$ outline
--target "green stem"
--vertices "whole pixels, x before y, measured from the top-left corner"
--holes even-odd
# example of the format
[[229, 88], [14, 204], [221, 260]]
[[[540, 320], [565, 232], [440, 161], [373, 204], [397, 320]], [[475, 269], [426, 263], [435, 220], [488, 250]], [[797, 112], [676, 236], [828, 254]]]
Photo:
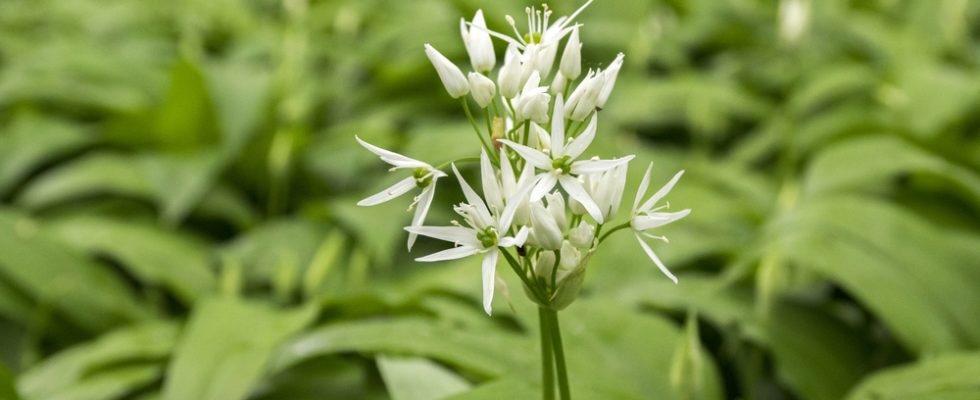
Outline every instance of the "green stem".
[[617, 226], [616, 226], [604, 234], [599, 238], [599, 243], [600, 243], [607, 237], [611, 234], [619, 230], [624, 229], [630, 226], [630, 222], [626, 222]]
[[521, 280], [524, 285], [532, 292], [537, 299], [539, 303], [544, 303], [548, 298], [540, 293], [537, 285], [532, 284], [527, 275], [523, 270], [523, 269], [510, 253], [502, 248], [498, 248], [500, 252], [508, 262], [508, 263]]
[[571, 400], [566, 364], [564, 354], [562, 341], [557, 313], [555, 310], [547, 309], [545, 313], [548, 320], [547, 326], [550, 333], [550, 339], [554, 352], [554, 356], [557, 372], [560, 400]]
[[453, 163], [476, 162], [480, 162], [480, 157], [464, 157], [458, 159], [445, 162], [436, 167], [435, 169], [441, 170]]
[[549, 310], [539, 306], [539, 318], [541, 349], [543, 400], [554, 400], [554, 370], [553, 347], [550, 339], [549, 318], [547, 314]]
[[488, 154], [494, 154], [491, 147], [488, 144], [482, 134], [471, 112], [467, 101], [465, 97], [462, 97], [461, 100], [465, 113], [475, 132], [478, 138]]

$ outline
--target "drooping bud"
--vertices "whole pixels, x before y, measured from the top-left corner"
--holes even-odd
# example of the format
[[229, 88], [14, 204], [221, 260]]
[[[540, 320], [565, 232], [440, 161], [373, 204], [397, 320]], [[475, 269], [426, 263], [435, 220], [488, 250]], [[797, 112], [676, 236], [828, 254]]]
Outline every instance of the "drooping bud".
[[435, 68], [441, 80], [450, 96], [454, 98], [459, 98], [466, 95], [469, 91], [469, 85], [466, 78], [458, 67], [429, 44], [424, 44], [426, 54]]
[[563, 234], [553, 216], [539, 200], [530, 204], [530, 216], [532, 227], [531, 238], [533, 242], [543, 249], [550, 250], [556, 250], [560, 248], [563, 240]]
[[595, 228], [590, 224], [585, 221], [581, 221], [579, 225], [569, 231], [569, 242], [577, 248], [584, 249], [591, 247], [595, 238]]
[[485, 73], [493, 69], [496, 61], [493, 45], [489, 33], [487, 29], [482, 10], [477, 10], [468, 29], [465, 20], [461, 19], [460, 24], [461, 34], [472, 65], [474, 70]]
[[624, 53], [619, 53], [615, 59], [603, 73], [602, 86], [597, 98], [596, 107], [601, 110], [603, 108], [611, 93], [615, 84], [618, 74], [622, 66], [624, 57]]
[[579, 31], [577, 25], [573, 30], [565, 46], [560, 63], [559, 69], [561, 74], [569, 80], [573, 81], [579, 77], [581, 73], [581, 52], [582, 44], [579, 39]]
[[481, 108], [485, 108], [492, 102], [496, 92], [496, 88], [492, 80], [477, 72], [472, 72], [468, 74], [468, 80], [472, 97], [479, 104]]

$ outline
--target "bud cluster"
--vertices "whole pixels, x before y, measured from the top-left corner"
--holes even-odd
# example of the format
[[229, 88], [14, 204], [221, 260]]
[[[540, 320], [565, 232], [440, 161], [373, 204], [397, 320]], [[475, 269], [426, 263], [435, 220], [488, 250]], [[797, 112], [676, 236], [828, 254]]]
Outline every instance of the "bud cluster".
[[[480, 156], [482, 197], [468, 183], [450, 162], [467, 201], [454, 207], [464, 222], [452, 221], [451, 226], [427, 226], [423, 224], [438, 180], [448, 175], [442, 169], [369, 144], [360, 143], [396, 169], [411, 168], [414, 174], [358, 204], [370, 205], [389, 200], [416, 188], [422, 189], [412, 206], [417, 208], [408, 232], [410, 250], [417, 234], [454, 243], [454, 247], [416, 260], [421, 261], [451, 260], [476, 255], [483, 256], [484, 308], [490, 314], [498, 259], [502, 256], [521, 279], [529, 296], [540, 305], [554, 309], [564, 308], [576, 298], [591, 256], [609, 233], [629, 228], [653, 262], [676, 283], [676, 278], [666, 269], [643, 238], [664, 239], [645, 232], [686, 216], [691, 211], [665, 212], [666, 206], [655, 207], [681, 176], [681, 172], [641, 206], [640, 201], [649, 184], [650, 168], [641, 184], [629, 220], [613, 227], [600, 237], [604, 225], [616, 217], [622, 198], [631, 155], [612, 159], [583, 158], [598, 131], [598, 115], [609, 98], [624, 60], [622, 52], [605, 68], [582, 71], [580, 26], [574, 19], [590, 4], [591, 0], [572, 14], [551, 21], [552, 11], [546, 6], [526, 9], [527, 29], [522, 32], [510, 15], [506, 18], [514, 33], [514, 37], [488, 30], [482, 11], [477, 11], [471, 21], [460, 20], [460, 30], [472, 69], [467, 74], [428, 43], [423, 48], [450, 96], [460, 100], [483, 146]], [[495, 81], [489, 77], [497, 66], [492, 37], [508, 44]], [[487, 132], [481, 130], [470, 112], [468, 94], [486, 116]]]

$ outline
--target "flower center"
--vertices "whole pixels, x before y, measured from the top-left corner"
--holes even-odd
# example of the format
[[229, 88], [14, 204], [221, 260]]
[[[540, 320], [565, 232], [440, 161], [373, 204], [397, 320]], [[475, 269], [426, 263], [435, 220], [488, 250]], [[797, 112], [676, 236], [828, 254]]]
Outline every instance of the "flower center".
[[492, 227], [488, 227], [480, 231], [477, 232], [477, 238], [481, 244], [484, 248], [488, 248], [492, 247], [496, 245], [498, 239], [496, 230]]
[[539, 32], [528, 32], [530, 33], [525, 33], [523, 36], [524, 41], [529, 44], [536, 44], [541, 42], [541, 33]]
[[552, 165], [553, 169], [558, 170], [560, 169], [563, 173], [569, 173], [571, 166], [571, 161], [572, 163], [571, 157], [566, 155], [552, 161]]
[[431, 184], [432, 180], [432, 176], [426, 168], [420, 167], [413, 170], [413, 176], [416, 182], [417, 187], [424, 188]]

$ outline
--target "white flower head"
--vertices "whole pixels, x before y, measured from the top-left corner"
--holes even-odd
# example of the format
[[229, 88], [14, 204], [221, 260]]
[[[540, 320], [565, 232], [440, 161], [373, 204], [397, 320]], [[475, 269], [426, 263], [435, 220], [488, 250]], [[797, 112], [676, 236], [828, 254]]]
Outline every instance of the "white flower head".
[[482, 10], [477, 10], [468, 29], [465, 19], [461, 18], [460, 23], [460, 29], [464, 44], [470, 58], [471, 64], [475, 71], [486, 73], [493, 69], [496, 61], [493, 45], [489, 32], [487, 29]]
[[[428, 164], [370, 144], [362, 140], [355, 135], [355, 139], [364, 147], [381, 158], [381, 160], [393, 166], [392, 171], [400, 169], [413, 169], [413, 175], [403, 179], [382, 191], [358, 202], [358, 206], [371, 206], [383, 203], [400, 196], [417, 187], [422, 189], [421, 193], [415, 198], [410, 209], [414, 207], [415, 211], [412, 221], [411, 226], [416, 227], [422, 225], [432, 202], [436, 188], [437, 179], [447, 176], [446, 174]], [[418, 235], [410, 232], [406, 246], [410, 251]]]
[[531, 165], [543, 171], [536, 176], [536, 183], [530, 195], [532, 201], [539, 200], [556, 185], [560, 185], [570, 197], [583, 205], [591, 216], [599, 223], [604, 222], [603, 214], [599, 207], [576, 177], [579, 175], [600, 173], [629, 162], [634, 157], [633, 155], [611, 160], [576, 160], [588, 148], [595, 136], [597, 128], [597, 116], [594, 115], [586, 129], [577, 137], [565, 145], [564, 119], [560, 117], [564, 112], [562, 99], [560, 95], [556, 99], [552, 122], [550, 142], [550, 151], [546, 153], [540, 150], [507, 140], [501, 139], [500, 141], [515, 151]]
[[468, 80], [470, 87], [470, 92], [475, 101], [479, 104], [481, 108], [486, 108], [493, 100], [496, 93], [494, 82], [482, 74], [477, 72], [472, 72], [468, 74]]
[[674, 175], [672, 179], [644, 202], [639, 204], [649, 185], [652, 163], [648, 167], [639, 187], [634, 203], [630, 225], [636, 238], [645, 252], [663, 273], [669, 277], [675, 284], [677, 279], [666, 267], [644, 240], [643, 236], [667, 242], [666, 236], [653, 236], [645, 231], [668, 224], [689, 215], [691, 209], [686, 209], [676, 212], [665, 212], [659, 211], [668, 207], [669, 205], [654, 207], [659, 200], [666, 196], [683, 174], [683, 170]]
[[[506, 236], [509, 231], [519, 202], [512, 201], [499, 213], [491, 213], [484, 201], [469, 185], [459, 172], [454, 163], [452, 167], [467, 201], [456, 206], [455, 210], [464, 220], [468, 226], [463, 226], [458, 223], [452, 226], [412, 226], [404, 228], [409, 232], [455, 243], [455, 247], [416, 259], [421, 262], [431, 262], [458, 259], [477, 254], [483, 254], [482, 270], [483, 280], [483, 303], [485, 311], [490, 315], [494, 286], [495, 270], [500, 247], [521, 246], [527, 240], [528, 230], [522, 227], [514, 236]], [[517, 197], [527, 194], [529, 187], [518, 191]]]
[[424, 44], [425, 52], [428, 57], [435, 68], [441, 80], [450, 96], [454, 98], [459, 98], [466, 95], [469, 91], [469, 85], [466, 78], [458, 67], [429, 44]]

